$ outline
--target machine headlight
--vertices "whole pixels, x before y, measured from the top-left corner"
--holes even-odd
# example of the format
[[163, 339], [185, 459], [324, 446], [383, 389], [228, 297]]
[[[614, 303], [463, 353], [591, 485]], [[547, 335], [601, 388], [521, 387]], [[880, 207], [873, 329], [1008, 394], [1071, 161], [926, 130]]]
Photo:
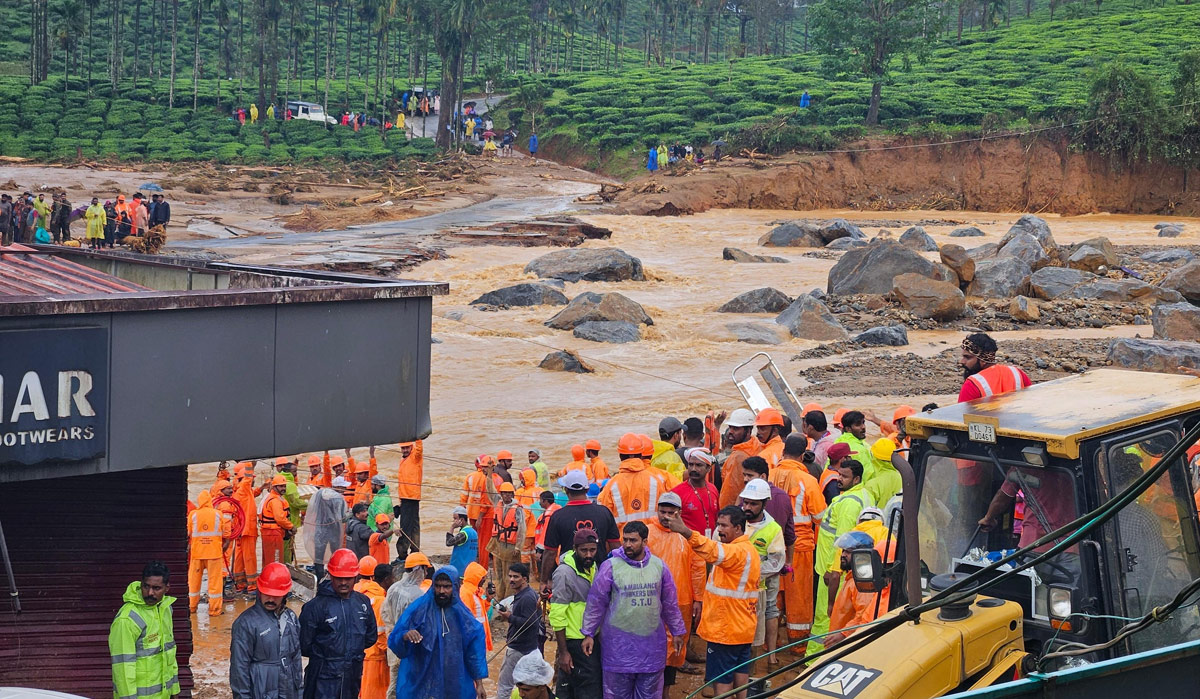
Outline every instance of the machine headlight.
[[1064, 620], [1071, 616], [1072, 612], [1071, 590], [1068, 588], [1057, 587], [1051, 586], [1049, 590], [1049, 616], [1054, 619]]
[[859, 549], [850, 552], [850, 564], [856, 588], [861, 592], [876, 592], [882, 590], [884, 586], [883, 575], [883, 564], [879, 553], [873, 549]]
[[854, 574], [856, 580], [869, 581], [874, 579], [874, 572], [871, 558], [869, 555], [865, 556], [853, 556]]

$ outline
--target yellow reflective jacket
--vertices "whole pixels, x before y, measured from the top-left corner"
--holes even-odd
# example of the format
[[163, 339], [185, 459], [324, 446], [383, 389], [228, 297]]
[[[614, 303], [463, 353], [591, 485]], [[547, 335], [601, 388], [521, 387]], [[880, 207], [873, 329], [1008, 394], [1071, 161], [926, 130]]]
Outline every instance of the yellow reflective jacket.
[[165, 595], [160, 603], [154, 606], [147, 605], [141, 596], [141, 581], [136, 581], [129, 584], [123, 596], [124, 603], [110, 626], [109, 641], [114, 687], [114, 699], [132, 699], [136, 698], [165, 699], [180, 693], [175, 641], [173, 635], [171, 606], [177, 599]]

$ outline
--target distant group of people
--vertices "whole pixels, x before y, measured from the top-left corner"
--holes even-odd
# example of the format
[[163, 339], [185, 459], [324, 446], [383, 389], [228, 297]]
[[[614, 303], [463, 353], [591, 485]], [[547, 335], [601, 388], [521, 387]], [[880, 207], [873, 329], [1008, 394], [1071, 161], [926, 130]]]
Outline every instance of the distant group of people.
[[[650, 147], [645, 168], [651, 172], [665, 169], [678, 163], [694, 163], [702, 166], [706, 161], [706, 157], [702, 147], [677, 142], [668, 147], [665, 143]], [[714, 143], [713, 162], [719, 161], [722, 156], [721, 151], [721, 143]]]
[[65, 192], [53, 192], [48, 200], [43, 192], [35, 196], [28, 191], [15, 198], [8, 194], [0, 194], [0, 241], [5, 245], [16, 243], [64, 244], [78, 246], [72, 237], [71, 224], [82, 217], [86, 222], [85, 240], [90, 248], [112, 247], [128, 235], [138, 236], [159, 225], [165, 226], [171, 219], [170, 205], [161, 193], [153, 193], [148, 200], [141, 192], [135, 192], [127, 202], [125, 195], [118, 195], [116, 201], [105, 201], [102, 206], [98, 198], [92, 197], [90, 205], [73, 208]]

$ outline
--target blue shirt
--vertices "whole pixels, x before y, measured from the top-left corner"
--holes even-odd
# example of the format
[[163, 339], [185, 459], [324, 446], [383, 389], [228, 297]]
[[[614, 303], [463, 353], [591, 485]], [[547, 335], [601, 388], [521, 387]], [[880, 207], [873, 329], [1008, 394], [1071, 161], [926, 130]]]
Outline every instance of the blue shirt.
[[462, 533], [466, 533], [467, 539], [463, 544], [454, 547], [450, 559], [450, 565], [461, 571], [466, 569], [468, 564], [478, 559], [478, 535], [472, 526], [468, 525], [462, 529]]

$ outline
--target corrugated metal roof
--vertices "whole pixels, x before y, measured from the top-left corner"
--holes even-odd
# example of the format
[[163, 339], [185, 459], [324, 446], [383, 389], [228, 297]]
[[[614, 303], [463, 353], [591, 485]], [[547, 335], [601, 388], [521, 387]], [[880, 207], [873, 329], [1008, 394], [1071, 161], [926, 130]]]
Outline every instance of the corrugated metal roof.
[[92, 295], [99, 294], [148, 291], [147, 288], [52, 255], [40, 253], [26, 246], [13, 245], [0, 249], [0, 297]]

